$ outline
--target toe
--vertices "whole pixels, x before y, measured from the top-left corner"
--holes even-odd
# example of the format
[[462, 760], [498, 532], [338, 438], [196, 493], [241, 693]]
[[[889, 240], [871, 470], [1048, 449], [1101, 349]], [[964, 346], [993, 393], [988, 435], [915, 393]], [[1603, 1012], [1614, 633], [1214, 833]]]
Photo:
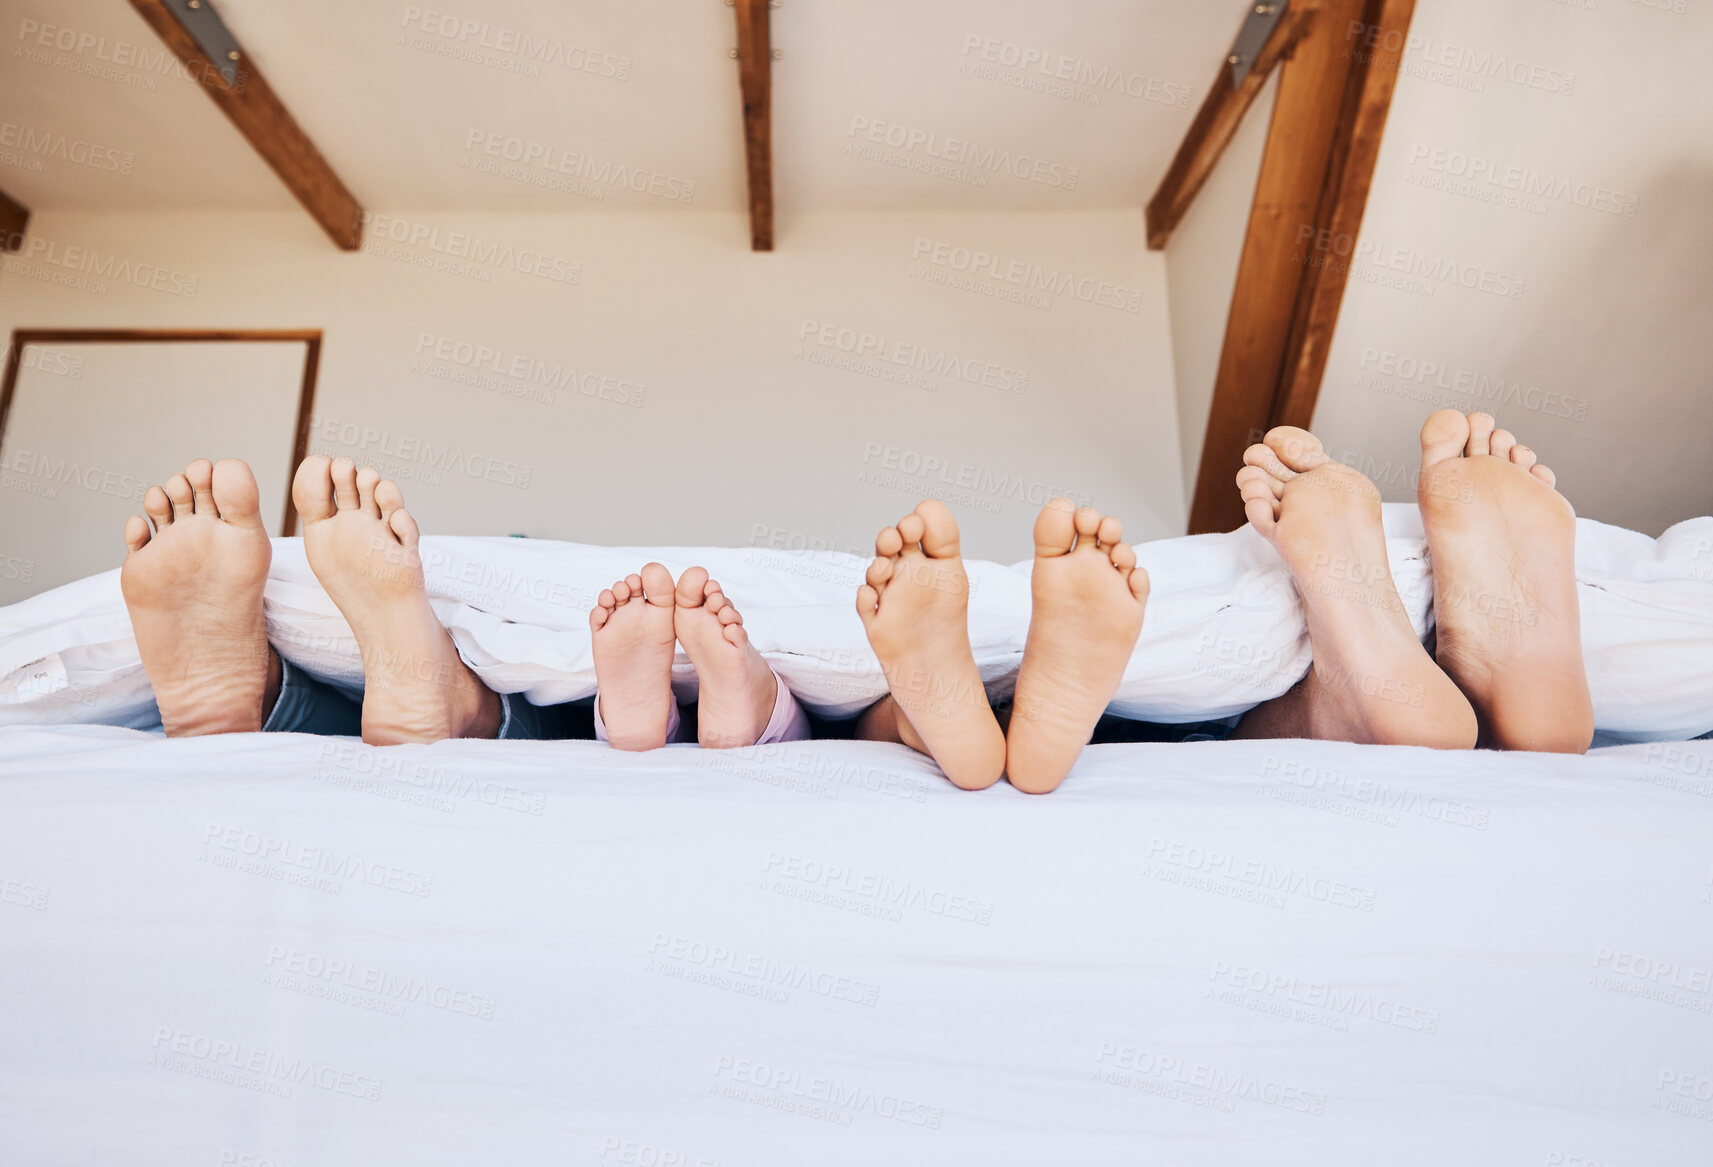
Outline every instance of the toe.
[[615, 599], [611, 590], [607, 589], [600, 594], [597, 604], [590, 610], [590, 626], [592, 631], [597, 631], [603, 627], [611, 615], [615, 603]]
[[1299, 473], [1310, 471], [1326, 463], [1329, 459], [1320, 441], [1311, 433], [1298, 427], [1282, 426], [1271, 429], [1265, 436], [1262, 443], [1271, 450], [1285, 466]]
[[614, 598], [614, 606], [620, 606], [628, 602], [632, 597], [640, 591], [641, 583], [640, 576], [633, 574], [628, 577], [615, 582], [610, 590]]
[[196, 459], [187, 466], [184, 475], [190, 486], [192, 494], [192, 504], [195, 512], [218, 518], [219, 514], [212, 488], [213, 463], [206, 459]]
[[919, 547], [925, 530], [925, 524], [920, 515], [913, 512], [901, 519], [897, 526], [898, 532], [903, 544], [903, 549], [907, 551]]
[[1243, 459], [1246, 467], [1258, 470], [1282, 484], [1297, 477], [1297, 472], [1285, 464], [1271, 447], [1262, 443], [1256, 443], [1246, 448]]
[[1556, 487], [1556, 476], [1550, 468], [1543, 464], [1537, 464], [1530, 468], [1529, 472], [1550, 487]]
[[133, 515], [127, 519], [124, 530], [124, 540], [129, 550], [135, 552], [147, 544], [150, 538], [149, 522], [141, 516]]
[[387, 524], [404, 548], [414, 550], [419, 542], [420, 531], [416, 522], [407, 510], [401, 507], [388, 515]]
[[670, 606], [674, 604], [675, 588], [674, 581], [668, 569], [657, 561], [645, 565], [640, 574], [642, 593], [649, 603], [658, 606]]
[[1444, 460], [1463, 456], [1470, 438], [1470, 421], [1468, 415], [1454, 409], [1442, 409], [1431, 414], [1424, 423], [1420, 436], [1424, 468]]
[[371, 466], [363, 466], [356, 473], [356, 487], [358, 494], [358, 508], [372, 518], [381, 518], [381, 512], [375, 497], [375, 491], [380, 479], [380, 473]]
[[1137, 559], [1133, 548], [1123, 542], [1116, 542], [1109, 548], [1108, 553], [1113, 565], [1122, 572], [1128, 572], [1136, 566]]
[[259, 490], [252, 472], [245, 461], [238, 459], [223, 459], [212, 466], [211, 486], [215, 506], [223, 521], [244, 526], [259, 525], [261, 521], [259, 509]]
[[717, 614], [721, 624], [726, 626], [743, 624], [741, 613], [727, 600]]
[[879, 600], [879, 591], [873, 586], [865, 584], [857, 588], [857, 595], [856, 604], [859, 617], [865, 624], [875, 615]]
[[677, 583], [675, 594], [677, 606], [683, 608], [695, 608], [704, 605], [707, 592], [706, 585], [710, 582], [706, 569], [699, 566], [693, 566], [686, 571]]
[[1128, 574], [1128, 581], [1133, 597], [1140, 602], [1145, 602], [1149, 594], [1150, 578], [1146, 570], [1138, 566]]
[[882, 530], [877, 536], [875, 545], [877, 556], [886, 557], [894, 557], [901, 553], [904, 543], [903, 538], [896, 527], [889, 527]]
[[1101, 548], [1110, 548], [1122, 542], [1123, 530], [1121, 521], [1110, 515], [1103, 517], [1097, 529], [1096, 536], [1098, 544]]
[[1282, 499], [1284, 482], [1262, 467], [1254, 465], [1247, 465], [1238, 471], [1235, 480], [1243, 497], [1247, 500], [1253, 492], [1255, 497], [1267, 496], [1276, 499]]
[[1091, 506], [1083, 506], [1076, 511], [1073, 522], [1077, 533], [1077, 548], [1094, 549], [1097, 535], [1103, 517], [1099, 511]]
[[327, 455], [308, 456], [297, 469], [292, 486], [292, 495], [295, 508], [304, 522], [315, 522], [331, 517], [334, 511], [331, 471], [331, 460]]
[[869, 587], [878, 591], [891, 577], [896, 559], [889, 557], [882, 557], [872, 561], [865, 576], [866, 583]]
[[1537, 464], [1537, 455], [1528, 447], [1519, 444], [1512, 447], [1509, 454], [1512, 464], [1524, 470], [1528, 470]]
[[404, 506], [402, 490], [394, 480], [382, 479], [374, 486], [374, 498], [383, 518], [390, 516], [392, 512]]
[[716, 590], [704, 597], [701, 603], [703, 608], [712, 615], [719, 616], [726, 612], [736, 610], [722, 592]]
[[155, 484], [145, 494], [144, 511], [153, 522], [157, 531], [172, 523], [172, 505], [163, 487]]
[[1262, 535], [1268, 534], [1277, 518], [1281, 506], [1284, 483], [1259, 466], [1249, 465], [1239, 471], [1236, 480], [1247, 518]]
[[1490, 415], [1482, 412], [1468, 414], [1470, 433], [1465, 448], [1466, 456], [1478, 456], [1488, 454], [1492, 435], [1495, 425], [1495, 419]]
[[1077, 509], [1070, 499], [1056, 498], [1045, 504], [1034, 525], [1033, 538], [1036, 558], [1058, 557], [1069, 553], [1075, 541]]
[[920, 542], [925, 553], [932, 558], [950, 558], [959, 555], [959, 529], [955, 518], [947, 505], [936, 499], [928, 499], [920, 503], [913, 513], [920, 519], [923, 525], [923, 531]]
[[1273, 500], [1245, 498], [1244, 503], [1245, 516], [1252, 527], [1264, 537], [1271, 537], [1277, 517], [1278, 505]]
[[1492, 456], [1507, 460], [1517, 444], [1516, 438], [1510, 431], [1497, 427], [1492, 433], [1489, 440], [1489, 452]]
[[356, 485], [356, 466], [353, 460], [347, 457], [340, 457], [333, 460], [331, 467], [331, 473], [335, 502], [338, 510], [342, 512], [357, 510], [360, 501]]
[[189, 481], [183, 474], [177, 474], [167, 480], [163, 488], [172, 505], [173, 516], [174, 520], [184, 520], [194, 513], [193, 494]]
[[723, 626], [722, 633], [728, 643], [741, 648], [748, 643], [747, 633], [741, 623], [734, 623]]

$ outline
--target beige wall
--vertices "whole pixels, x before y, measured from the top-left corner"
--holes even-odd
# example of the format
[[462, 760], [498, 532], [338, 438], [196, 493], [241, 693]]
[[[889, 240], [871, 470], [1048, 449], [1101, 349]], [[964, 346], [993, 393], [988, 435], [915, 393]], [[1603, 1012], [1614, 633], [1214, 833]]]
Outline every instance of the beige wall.
[[[1713, 508], [1713, 169], [1713, 80], [1702, 60], [1713, 39], [1713, 6], [1688, 0], [1613, 0], [1495, 4], [1480, 0], [1443, 0], [1417, 9], [1360, 238], [1307, 240], [1304, 254], [1350, 265], [1348, 286], [1313, 425], [1337, 457], [1365, 470], [1394, 502], [1413, 499], [1420, 421], [1435, 408], [1487, 409], [1553, 466], [1580, 514], [1653, 533]], [[1271, 105], [1259, 101], [1168, 248], [1169, 293], [1186, 493], [1192, 492], [1244, 226]]]
[[[1065, 214], [832, 213], [795, 218], [788, 248], [752, 255], [739, 215], [389, 216], [370, 224], [366, 254], [339, 254], [302, 214], [41, 214], [30, 225], [34, 253], [6, 260], [0, 325], [320, 327], [325, 330], [313, 448], [368, 458], [399, 478], [427, 530], [562, 538], [611, 544], [826, 545], [858, 550], [926, 493], [944, 493], [965, 526], [970, 553], [1010, 561], [1027, 557], [1034, 509], [1055, 491], [1116, 511], [1139, 540], [1176, 534], [1184, 519], [1161, 258], [1144, 250], [1140, 215], [1121, 211]], [[141, 439], [120, 470], [156, 480], [174, 470]], [[41, 505], [16, 488], [0, 492], [4, 507]], [[492, 243], [512, 248], [511, 257], [469, 258]], [[131, 267], [103, 280], [90, 273], [111, 261]], [[1029, 271], [1052, 277], [1049, 291], [1029, 290]], [[233, 385], [228, 408], [245, 409], [245, 386]], [[184, 404], [165, 394], [163, 418]]]
[[1168, 293], [1185, 497], [1192, 498], [1240, 258], [1278, 82], [1276, 73], [1263, 87], [1214, 170], [1167, 245]]
[[1656, 533], [1672, 522], [1713, 511], [1713, 140], [1712, 5], [1696, 0], [1494, 3], [1489, 0], [1444, 0], [1418, 6], [1314, 423], [1331, 448], [1380, 481], [1389, 500], [1411, 498], [1420, 418], [1439, 405], [1491, 411], [1557, 471], [1561, 489], [1584, 516]]

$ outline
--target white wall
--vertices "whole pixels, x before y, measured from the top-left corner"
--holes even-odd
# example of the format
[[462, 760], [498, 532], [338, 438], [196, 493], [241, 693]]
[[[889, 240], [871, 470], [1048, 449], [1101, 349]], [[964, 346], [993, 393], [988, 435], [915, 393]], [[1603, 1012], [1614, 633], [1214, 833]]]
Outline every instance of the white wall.
[[1278, 84], [1277, 71], [1262, 88], [1219, 161], [1167, 245], [1168, 296], [1177, 396], [1179, 438], [1186, 500], [1193, 495], [1239, 263]]
[[1674, 521], [1713, 511], [1713, 119], [1713, 77], [1706, 65], [1713, 34], [1713, 6], [1701, 0], [1595, 0], [1519, 3], [1442, 0], [1418, 6], [1315, 418], [1316, 428], [1334, 451], [1375, 477], [1391, 500], [1411, 499], [1420, 419], [1439, 405], [1491, 411], [1557, 471], [1560, 488], [1583, 515], [1655, 533]]
[[[1161, 256], [1146, 252], [1136, 211], [1071, 213], [826, 213], [796, 216], [778, 253], [750, 254], [743, 217], [724, 213], [539, 215], [401, 214], [371, 224], [364, 254], [340, 254], [302, 213], [41, 213], [33, 218], [25, 255], [6, 259], [0, 286], [0, 327], [321, 327], [324, 333], [313, 448], [367, 459], [398, 476], [427, 531], [516, 534], [614, 544], [820, 544], [858, 551], [925, 493], [943, 493], [964, 525], [969, 554], [1009, 561], [1027, 557], [1033, 512], [1050, 492], [1065, 492], [1120, 514], [1138, 541], [1180, 533], [1185, 517]], [[140, 447], [120, 470], [156, 480], [178, 469]], [[876, 346], [855, 371], [824, 365], [865, 332]], [[913, 355], [939, 363], [948, 352], [975, 381], [907, 367]], [[1060, 289], [1034, 293], [1002, 277], [1037, 270]], [[509, 264], [457, 256], [493, 243], [513, 249]], [[38, 505], [25, 491], [2, 490], [0, 507]], [[466, 348], [498, 352], [485, 369], [470, 368]], [[986, 265], [974, 291], [959, 287], [972, 261]], [[571, 383], [531, 381], [575, 369]], [[230, 408], [244, 409], [244, 386], [233, 386]], [[0, 556], [52, 551], [0, 548]]]

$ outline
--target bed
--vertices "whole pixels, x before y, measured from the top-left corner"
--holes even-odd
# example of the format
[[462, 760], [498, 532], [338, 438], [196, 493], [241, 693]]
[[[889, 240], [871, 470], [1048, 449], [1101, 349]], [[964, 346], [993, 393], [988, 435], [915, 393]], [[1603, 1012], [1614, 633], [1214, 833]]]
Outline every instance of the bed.
[[133, 729], [83, 725], [0, 729], [0, 1162], [326, 1167], [375, 1163], [736, 1164], [1708, 1164], [1713, 1142], [1713, 743], [1648, 743], [1598, 750], [1585, 759], [1271, 741], [1093, 746], [1054, 796], [959, 792], [904, 747], [833, 740], [716, 753], [685, 747], [625, 756], [592, 743], [455, 742], [377, 750], [352, 741], [271, 734], [173, 741]]
[[[591, 742], [454, 742], [376, 750], [354, 740], [271, 734], [165, 740], [112, 571], [0, 609], [0, 1106], [0, 1164], [114, 1163], [267, 1167], [521, 1163], [698, 1167], [881, 1163], [1694, 1165], [1713, 1163], [1713, 741], [1686, 741], [1713, 725], [1713, 517], [1651, 537], [1578, 520], [1578, 597], [1601, 744], [1586, 758], [1282, 741], [1095, 745], [1052, 796], [955, 791], [926, 759], [900, 746], [828, 740], [724, 752], [682, 747], [629, 756]], [[616, 549], [520, 540], [429, 537], [422, 543], [431, 600], [469, 665], [493, 688], [545, 702], [585, 699], [595, 689], [585, 612], [600, 586], [647, 559], [709, 566], [744, 610], [752, 641], [818, 715], [849, 715], [886, 691], [850, 602], [863, 560], [777, 548]], [[1153, 581], [1146, 626], [1112, 711], [1167, 722], [1230, 715], [1289, 688], [1309, 662], [1301, 609], [1278, 557], [1249, 530], [1139, 547]], [[277, 540], [265, 598], [270, 639], [293, 664], [355, 691], [363, 675], [354, 639], [291, 540]], [[993, 696], [1014, 679], [1029, 623], [1028, 565], [971, 564], [970, 632]], [[1431, 634], [1431, 566], [1414, 507], [1386, 507], [1389, 559], [1413, 623]]]

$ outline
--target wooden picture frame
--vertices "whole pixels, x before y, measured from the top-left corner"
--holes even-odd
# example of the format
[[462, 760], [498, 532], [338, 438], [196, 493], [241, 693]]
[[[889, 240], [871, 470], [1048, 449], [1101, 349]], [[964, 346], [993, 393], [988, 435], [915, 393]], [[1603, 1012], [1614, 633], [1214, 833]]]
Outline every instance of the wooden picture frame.
[[285, 537], [296, 533], [297, 517], [290, 490], [291, 476], [307, 455], [322, 337], [321, 330], [202, 329], [44, 329], [14, 328], [0, 384], [0, 444], [3, 440], [22, 362], [22, 351], [28, 344], [208, 342], [301, 342], [306, 346], [285, 500], [280, 532]]

